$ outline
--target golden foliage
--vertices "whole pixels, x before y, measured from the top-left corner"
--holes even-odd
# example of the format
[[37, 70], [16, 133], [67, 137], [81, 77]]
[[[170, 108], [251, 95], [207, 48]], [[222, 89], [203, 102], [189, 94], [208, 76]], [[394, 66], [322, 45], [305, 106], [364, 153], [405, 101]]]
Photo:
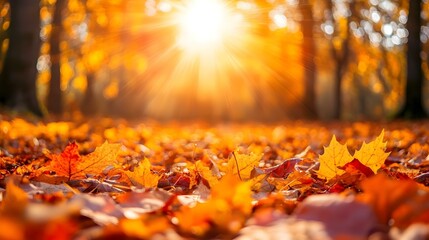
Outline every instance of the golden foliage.
[[389, 155], [391, 153], [386, 153], [385, 151], [387, 142], [383, 142], [384, 134], [384, 129], [376, 139], [369, 143], [363, 143], [362, 147], [357, 151], [355, 152], [354, 157], [354, 158], [358, 159], [361, 163], [371, 168], [374, 173], [378, 173], [377, 172], [380, 168]]
[[333, 177], [341, 175], [345, 171], [338, 168], [352, 161], [353, 159], [348, 150], [346, 145], [342, 145], [337, 141], [335, 136], [333, 136], [329, 145], [324, 148], [324, 152], [319, 158], [320, 165], [318, 173], [319, 176], [327, 179], [328, 180], [332, 179]]
[[236, 176], [241, 180], [249, 180], [251, 177], [251, 173], [254, 168], [259, 165], [259, 163], [262, 157], [262, 154], [258, 154], [252, 153], [249, 154], [233, 153], [233, 156], [229, 159], [226, 171], [226, 173], [232, 175]]
[[160, 176], [151, 172], [151, 165], [150, 161], [146, 158], [141, 162], [140, 162], [139, 166], [135, 167], [133, 171], [125, 171], [125, 173], [129, 178], [134, 185], [137, 186], [141, 187], [152, 188], [157, 187]]

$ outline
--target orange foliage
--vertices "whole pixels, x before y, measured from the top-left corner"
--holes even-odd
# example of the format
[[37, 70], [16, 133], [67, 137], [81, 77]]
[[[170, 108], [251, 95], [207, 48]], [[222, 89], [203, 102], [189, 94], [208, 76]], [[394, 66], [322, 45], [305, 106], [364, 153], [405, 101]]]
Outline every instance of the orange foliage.
[[[385, 132], [376, 124], [365, 123], [326, 125], [315, 123], [307, 125], [290, 122], [283, 125], [236, 125], [215, 127], [206, 125], [162, 124], [151, 122], [132, 126], [124, 120], [102, 119], [92, 120], [79, 124], [73, 122], [31, 123], [23, 119], [0, 120], [0, 186], [6, 189], [1, 199], [0, 220], [9, 230], [0, 233], [0, 237], [20, 239], [35, 235], [45, 238], [68, 238], [77, 236], [89, 237], [89, 226], [97, 230], [98, 238], [136, 238], [143, 239], [155, 237], [180, 238], [229, 238], [246, 233], [248, 229], [257, 229], [252, 224], [275, 226], [278, 220], [287, 218], [291, 227], [281, 227], [284, 234], [298, 234], [300, 227], [292, 231], [292, 226], [304, 224], [310, 232], [324, 228], [323, 233], [335, 239], [339, 233], [350, 237], [370, 237], [353, 227], [353, 216], [370, 217], [375, 220], [364, 226], [371, 228], [374, 221], [390, 231], [405, 231], [418, 223], [427, 223], [429, 219], [429, 181], [428, 144], [420, 138], [429, 134], [429, 123], [423, 122], [409, 127], [409, 123], [394, 123], [385, 125]], [[347, 209], [330, 217], [321, 217], [327, 211], [334, 211], [336, 207]], [[340, 144], [332, 132], [346, 141], [347, 145]], [[343, 222], [333, 218], [343, 216], [351, 220]], [[364, 212], [356, 212], [348, 206], [356, 206]], [[319, 219], [318, 224], [310, 224], [311, 219]], [[353, 157], [349, 152], [349, 148], [356, 151]], [[408, 148], [404, 147], [403, 138], [408, 142]], [[330, 140], [328, 147], [321, 147]]]

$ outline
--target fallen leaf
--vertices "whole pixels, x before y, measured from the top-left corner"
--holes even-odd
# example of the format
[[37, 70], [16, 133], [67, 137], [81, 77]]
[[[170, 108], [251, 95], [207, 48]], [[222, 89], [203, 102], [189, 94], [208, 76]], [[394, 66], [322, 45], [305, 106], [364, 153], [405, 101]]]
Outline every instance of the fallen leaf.
[[381, 223], [387, 225], [392, 217], [397, 208], [406, 202], [411, 198], [416, 195], [419, 189], [418, 184], [410, 180], [393, 180], [382, 174], [378, 174], [373, 177], [364, 180], [361, 184], [363, 194], [358, 195], [357, 198], [360, 201], [370, 205]]
[[216, 185], [219, 181], [217, 177], [214, 175], [212, 170], [208, 167], [204, 165], [201, 161], [197, 161], [195, 164], [195, 168], [197, 172], [201, 177], [207, 181], [210, 187], [212, 187]]
[[365, 165], [362, 164], [359, 160], [355, 159], [352, 159], [354, 160], [346, 164], [342, 167], [339, 168], [343, 170], [344, 170], [348, 173], [353, 174], [360, 174], [360, 173], [367, 177], [370, 177], [374, 175], [374, 173], [370, 168]]
[[85, 178], [85, 174], [94, 174], [96, 175], [101, 174], [106, 167], [115, 165], [117, 156], [120, 148], [120, 144], [110, 144], [106, 142], [99, 147], [96, 148], [95, 151], [85, 156], [80, 156], [77, 143], [73, 142], [68, 144], [67, 146], [61, 154], [49, 154], [48, 156], [51, 160], [48, 166], [39, 169], [39, 174], [48, 171], [54, 171], [57, 176], [62, 177], [66, 177], [68, 181]]
[[1, 210], [0, 212], [5, 215], [11, 216], [19, 218], [24, 217], [25, 211], [28, 203], [28, 199], [27, 195], [24, 190], [23, 190], [16, 185], [13, 180], [9, 180], [6, 186], [6, 190], [5, 193], [6, 195], [1, 203]]
[[229, 159], [226, 173], [232, 175], [237, 176], [241, 180], [247, 180], [251, 178], [251, 173], [256, 166], [258, 166], [263, 154], [257, 154], [253, 153], [247, 154], [233, 153], [233, 156]]
[[267, 174], [271, 177], [280, 178], [284, 178], [286, 177], [295, 170], [295, 165], [301, 161], [303, 159], [299, 158], [291, 158], [293, 159], [288, 159], [286, 160], [282, 163], [272, 167], [262, 169], [256, 168], [257, 169], [261, 172], [265, 174]]
[[99, 174], [109, 166], [113, 166], [117, 164], [117, 157], [119, 153], [121, 146], [120, 144], [111, 144], [106, 141], [100, 146], [96, 148], [94, 152], [82, 157], [82, 159], [78, 165], [78, 173], [91, 174]]
[[0, 216], [0, 225], [2, 229], [1, 228], [0, 235], [0, 239], [15, 240], [25, 240], [25, 229], [24, 224], [20, 221], [16, 219], [8, 218], [4, 216]]
[[197, 203], [194, 207], [184, 206], [175, 215], [178, 220], [178, 224], [182, 231], [192, 234], [196, 236], [209, 238], [210, 231], [217, 230], [233, 234], [239, 231], [244, 224], [246, 219], [252, 211], [252, 193], [249, 182], [243, 182], [234, 176], [228, 175], [222, 178], [217, 185], [212, 188], [212, 194], [206, 202], [202, 203]]
[[354, 158], [358, 159], [361, 163], [370, 168], [375, 173], [377, 173], [378, 169], [382, 166], [385, 160], [386, 160], [390, 153], [386, 153], [385, 151], [387, 143], [388, 142], [383, 142], [384, 134], [384, 129], [377, 138], [373, 141], [369, 143], [364, 142], [362, 146], [359, 150], [355, 152], [354, 157]]
[[154, 234], [161, 233], [167, 230], [171, 227], [169, 222], [167, 218], [163, 216], [153, 215], [145, 215], [138, 219], [122, 219], [119, 223], [117, 227], [122, 231], [124, 235], [130, 238], [143, 239], [148, 239], [152, 238]]
[[130, 218], [134, 218], [141, 217], [142, 214], [147, 213], [153, 212], [160, 209], [164, 207], [167, 202], [174, 196], [165, 190], [159, 189], [144, 190], [138, 189], [139, 190], [128, 192], [118, 196], [115, 200], [119, 205], [122, 209], [125, 217]]
[[134, 185], [137, 186], [141, 187], [150, 188], [157, 187], [158, 183], [158, 182], [161, 177], [151, 172], [151, 165], [150, 161], [146, 158], [142, 161], [141, 161], [138, 167], [134, 168], [134, 171], [125, 171], [125, 173], [129, 178]]
[[81, 158], [81, 157], [78, 151], [78, 145], [75, 142], [69, 143], [61, 154], [48, 154], [48, 158], [52, 159], [49, 165], [38, 170], [41, 172], [48, 171], [54, 171], [57, 176], [67, 177], [68, 181], [72, 180], [75, 176], [79, 170], [77, 166]]
[[329, 180], [344, 173], [345, 171], [339, 168], [352, 161], [353, 159], [348, 150], [346, 145], [340, 144], [336, 139], [335, 134], [328, 146], [324, 148], [324, 153], [319, 157], [320, 167], [317, 173], [318, 173], [319, 177], [325, 178], [325, 179]]
[[356, 200], [350, 196], [346, 197], [336, 194], [326, 194], [322, 195], [314, 195], [310, 196], [303, 201], [302, 204], [298, 205], [294, 212], [294, 216], [299, 220], [312, 221], [318, 221], [324, 225], [324, 231], [333, 239], [338, 239], [341, 235], [345, 239], [362, 239], [367, 238], [370, 234], [378, 225], [376, 217], [371, 208], [371, 207]]

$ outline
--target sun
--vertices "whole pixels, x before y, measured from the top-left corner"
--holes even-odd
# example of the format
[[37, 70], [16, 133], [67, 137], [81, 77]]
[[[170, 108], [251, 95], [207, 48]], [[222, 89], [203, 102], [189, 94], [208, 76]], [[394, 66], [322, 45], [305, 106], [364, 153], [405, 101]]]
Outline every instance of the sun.
[[231, 31], [233, 27], [229, 24], [232, 17], [232, 15], [227, 5], [223, 2], [219, 0], [191, 0], [180, 12], [178, 16], [179, 30], [178, 43], [181, 48], [204, 49], [214, 48], [222, 44], [224, 40]]

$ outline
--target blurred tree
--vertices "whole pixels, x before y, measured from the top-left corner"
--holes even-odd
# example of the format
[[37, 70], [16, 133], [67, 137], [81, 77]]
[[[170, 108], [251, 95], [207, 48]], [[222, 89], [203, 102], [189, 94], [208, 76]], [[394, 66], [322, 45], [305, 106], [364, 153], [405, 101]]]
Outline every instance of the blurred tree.
[[313, 32], [314, 30], [314, 20], [312, 6], [308, 0], [300, 0], [299, 5], [299, 9], [301, 13], [301, 30], [303, 35], [302, 50], [302, 63], [304, 67], [304, 105], [307, 109], [307, 117], [312, 118], [317, 118], [317, 112], [315, 102], [316, 98], [315, 94], [316, 66], [314, 60], [316, 55], [315, 46], [315, 41]]
[[13, 0], [9, 2], [10, 4], [10, 15], [11, 21], [9, 29], [9, 47], [6, 56], [2, 72], [0, 76], [0, 104], [19, 110], [23, 110], [30, 111], [37, 115], [42, 116], [42, 112], [36, 94], [36, 85], [37, 71], [36, 64], [39, 56], [40, 46], [40, 12], [39, 1]]
[[63, 110], [63, 104], [61, 86], [61, 74], [60, 70], [61, 66], [60, 57], [61, 52], [60, 49], [61, 36], [63, 31], [62, 21], [64, 8], [66, 7], [66, 0], [57, 0], [55, 5], [55, 9], [53, 14], [52, 27], [50, 39], [50, 49], [51, 71], [51, 80], [50, 78], [47, 100], [46, 104], [48, 111], [54, 114], [61, 114]]
[[409, 33], [407, 47], [407, 72], [405, 96], [405, 103], [398, 115], [397, 118], [422, 118], [427, 116], [423, 106], [423, 85], [424, 77], [422, 67], [422, 58], [421, 60], [422, 45], [420, 37], [422, 24], [421, 14], [422, 12], [422, 1], [418, 0], [409, 1], [407, 28]]
[[[327, 7], [326, 16], [330, 22], [334, 25], [335, 35], [331, 36], [332, 37], [330, 49], [335, 64], [334, 71], [334, 94], [336, 98], [333, 105], [333, 119], [340, 119], [343, 106], [342, 90], [343, 86], [343, 78], [347, 70], [349, 62], [351, 35], [350, 29], [350, 25], [352, 14], [340, 16], [336, 13], [338, 19], [334, 19], [335, 7], [332, 0], [327, 0], [326, 3]], [[353, 12], [355, 2], [351, 1], [348, 6], [349, 11]]]

